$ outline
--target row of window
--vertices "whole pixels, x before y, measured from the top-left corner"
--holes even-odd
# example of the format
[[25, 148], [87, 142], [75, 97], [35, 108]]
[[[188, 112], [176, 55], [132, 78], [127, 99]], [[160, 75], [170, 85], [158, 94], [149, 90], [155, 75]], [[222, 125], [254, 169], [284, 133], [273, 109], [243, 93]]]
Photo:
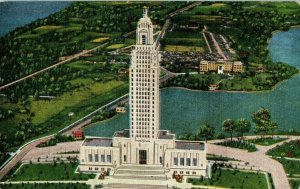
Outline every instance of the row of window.
[[[103, 173], [105, 171], [110, 172], [111, 169], [110, 168], [104, 169], [106, 168], [100, 168], [100, 169]], [[94, 168], [95, 171], [99, 171], [99, 167], [94, 167]], [[91, 167], [87, 168], [91, 171], [94, 169], [92, 167]]]
[[191, 163], [191, 158], [179, 158], [179, 163], [178, 160], [178, 159], [176, 156], [175, 158], [174, 156], [173, 165], [178, 166], [178, 165], [183, 166], [197, 166], [198, 164], [197, 158], [193, 158]]
[[[94, 157], [93, 154], [88, 154], [88, 161], [91, 162], [100, 162], [99, 159], [99, 154], [94, 154]], [[104, 163], [110, 163], [112, 162], [111, 155], [106, 155], [106, 159], [104, 154], [101, 154], [100, 157], [101, 162]]]
[[[185, 171], [179, 171], [179, 174], [184, 174], [184, 172]], [[188, 176], [190, 173], [190, 171], [187, 171], [185, 172]], [[196, 175], [196, 172], [194, 171], [191, 173], [194, 175]], [[176, 175], [178, 172], [176, 171], [172, 172]]]
[[[152, 71], [148, 69], [135, 69], [131, 71], [134, 72], [135, 71], [137, 73], [149, 73]], [[153, 75], [155, 72], [155, 70], [152, 70]], [[132, 77], [135, 75], [131, 74]]]

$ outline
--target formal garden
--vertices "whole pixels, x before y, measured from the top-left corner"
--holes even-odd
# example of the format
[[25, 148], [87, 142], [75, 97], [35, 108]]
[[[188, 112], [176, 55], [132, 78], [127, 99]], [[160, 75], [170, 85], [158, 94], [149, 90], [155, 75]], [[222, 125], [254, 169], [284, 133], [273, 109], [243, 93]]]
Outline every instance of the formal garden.
[[300, 159], [300, 140], [293, 140], [289, 142], [285, 142], [284, 144], [276, 146], [276, 147], [268, 151], [267, 154], [271, 156], [277, 157], [281, 157], [296, 158]]
[[268, 187], [266, 176], [264, 173], [258, 172], [249, 172], [233, 169], [228, 169], [217, 167], [218, 168], [213, 168], [212, 173], [212, 178], [210, 179], [206, 179], [202, 178], [198, 179], [188, 179], [188, 182], [193, 184], [194, 185], [214, 186], [219, 187], [233, 188], [254, 189], [267, 189]]

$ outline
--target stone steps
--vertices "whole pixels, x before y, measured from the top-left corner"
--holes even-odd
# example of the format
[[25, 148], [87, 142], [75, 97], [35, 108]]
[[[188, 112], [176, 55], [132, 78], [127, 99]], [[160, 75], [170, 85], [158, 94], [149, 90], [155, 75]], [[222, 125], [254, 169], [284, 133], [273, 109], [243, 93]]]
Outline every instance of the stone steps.
[[116, 179], [124, 179], [131, 180], [129, 179], [138, 180], [150, 180], [154, 181], [152, 180], [166, 181], [167, 179], [166, 175], [157, 176], [149, 175], [113, 175], [113, 178]]
[[[120, 188], [125, 189], [168, 189], [168, 187], [166, 186], [159, 186], [149, 185], [133, 184], [125, 184], [111, 183], [113, 184], [108, 184], [107, 188], [112, 189], [116, 189]], [[105, 186], [104, 188], [106, 188]]]

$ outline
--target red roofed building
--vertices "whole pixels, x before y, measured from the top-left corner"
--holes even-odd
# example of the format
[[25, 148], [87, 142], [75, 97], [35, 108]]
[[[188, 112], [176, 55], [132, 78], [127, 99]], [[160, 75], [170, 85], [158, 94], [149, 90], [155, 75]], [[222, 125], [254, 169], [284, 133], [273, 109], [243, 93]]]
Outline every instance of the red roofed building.
[[84, 132], [80, 130], [76, 130], [72, 132], [74, 139], [79, 140], [85, 139], [84, 138]]

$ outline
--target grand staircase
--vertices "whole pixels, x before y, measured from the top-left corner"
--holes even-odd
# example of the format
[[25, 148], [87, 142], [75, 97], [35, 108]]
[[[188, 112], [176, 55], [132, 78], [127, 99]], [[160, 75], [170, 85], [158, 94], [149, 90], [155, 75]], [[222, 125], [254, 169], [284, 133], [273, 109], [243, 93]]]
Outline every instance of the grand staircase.
[[120, 188], [127, 189], [125, 188], [136, 189], [167, 189], [168, 185], [167, 176], [165, 175], [165, 171], [162, 165], [121, 165], [109, 179], [110, 179], [109, 183], [106, 187], [111, 189], [114, 188]]

